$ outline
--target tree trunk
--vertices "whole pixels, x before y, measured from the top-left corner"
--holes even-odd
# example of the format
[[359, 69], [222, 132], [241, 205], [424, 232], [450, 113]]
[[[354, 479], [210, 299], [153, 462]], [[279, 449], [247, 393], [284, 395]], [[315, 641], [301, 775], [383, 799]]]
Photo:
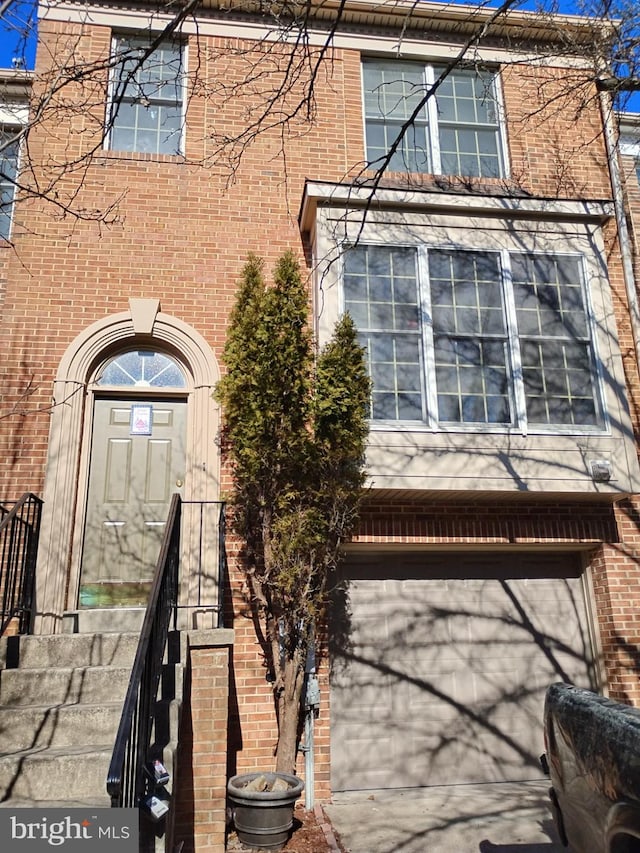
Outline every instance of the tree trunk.
[[276, 772], [295, 773], [302, 689], [304, 684], [304, 672], [300, 659], [300, 654], [296, 653], [293, 659], [287, 659], [284, 664], [283, 681], [283, 688], [278, 699], [279, 713], [279, 737], [276, 752]]

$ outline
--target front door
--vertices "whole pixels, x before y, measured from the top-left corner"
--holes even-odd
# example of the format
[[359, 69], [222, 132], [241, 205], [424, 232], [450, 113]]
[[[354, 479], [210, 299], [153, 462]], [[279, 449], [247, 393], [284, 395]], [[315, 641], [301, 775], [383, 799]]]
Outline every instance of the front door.
[[96, 398], [94, 405], [93, 430], [89, 484], [84, 533], [79, 602], [82, 607], [129, 606], [146, 604], [155, 566], [159, 553], [171, 497], [182, 485], [185, 473], [186, 401], [151, 399], [125, 400]]

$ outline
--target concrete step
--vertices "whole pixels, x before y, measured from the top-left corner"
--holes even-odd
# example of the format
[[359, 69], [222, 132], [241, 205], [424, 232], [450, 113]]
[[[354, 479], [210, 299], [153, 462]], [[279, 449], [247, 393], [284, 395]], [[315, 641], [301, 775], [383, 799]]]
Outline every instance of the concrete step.
[[46, 703], [55, 706], [83, 702], [95, 704], [99, 703], [123, 701], [131, 672], [130, 665], [121, 667], [67, 667], [40, 669], [8, 669], [0, 671], [0, 705], [12, 707]]
[[54, 800], [89, 800], [95, 804], [101, 802], [108, 807], [109, 800], [106, 790], [106, 778], [114, 744], [104, 744], [87, 746], [81, 745], [21, 750], [9, 755], [0, 756], [0, 800], [33, 800], [50, 802]]
[[142, 607], [132, 607], [128, 608], [120, 607], [118, 608], [103, 608], [78, 610], [65, 614], [63, 630], [72, 633], [124, 633], [135, 632], [140, 633], [146, 609]]
[[133, 633], [119, 634], [113, 633], [101, 634], [59, 634], [55, 635], [11, 637], [0, 638], [0, 667], [9, 669], [22, 668], [44, 668], [64, 666], [82, 667], [91, 666], [131, 666], [138, 643], [139, 634]]
[[[106, 778], [139, 636], [136, 631], [125, 634], [110, 633], [105, 625], [103, 634], [65, 634], [41, 637], [34, 636], [0, 639], [0, 808], [40, 807], [108, 807], [110, 803], [106, 788]], [[179, 663], [183, 649], [181, 637], [175, 634], [162, 680], [163, 699], [159, 702], [155, 723], [153, 755], [161, 759], [171, 774], [170, 788], [173, 782], [182, 691], [183, 666]]]
[[115, 703], [94, 705], [88, 704], [49, 706], [0, 707], [0, 754], [38, 747], [55, 747], [79, 744], [101, 743], [114, 740], [122, 710], [122, 703]]

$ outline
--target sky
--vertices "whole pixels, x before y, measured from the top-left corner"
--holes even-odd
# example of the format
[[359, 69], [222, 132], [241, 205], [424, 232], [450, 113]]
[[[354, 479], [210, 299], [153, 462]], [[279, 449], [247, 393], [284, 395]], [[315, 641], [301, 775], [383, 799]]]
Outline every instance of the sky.
[[[33, 68], [35, 57], [35, 0], [13, 0], [2, 15], [0, 22], [0, 68], [10, 68], [14, 66], [14, 59], [23, 60], [27, 68]], [[5, 3], [0, 1], [0, 8]]]

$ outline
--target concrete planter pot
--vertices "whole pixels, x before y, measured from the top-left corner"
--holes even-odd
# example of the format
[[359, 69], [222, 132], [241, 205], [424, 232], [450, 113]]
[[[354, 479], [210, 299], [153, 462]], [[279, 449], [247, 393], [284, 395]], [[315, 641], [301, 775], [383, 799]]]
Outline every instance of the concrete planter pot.
[[[248, 847], [266, 850], [279, 850], [287, 841], [291, 833], [294, 805], [304, 789], [304, 783], [296, 776], [283, 773], [256, 772], [233, 776], [227, 784], [228, 797], [238, 838], [242, 844]], [[264, 788], [266, 783], [266, 790], [254, 790], [255, 785]]]

